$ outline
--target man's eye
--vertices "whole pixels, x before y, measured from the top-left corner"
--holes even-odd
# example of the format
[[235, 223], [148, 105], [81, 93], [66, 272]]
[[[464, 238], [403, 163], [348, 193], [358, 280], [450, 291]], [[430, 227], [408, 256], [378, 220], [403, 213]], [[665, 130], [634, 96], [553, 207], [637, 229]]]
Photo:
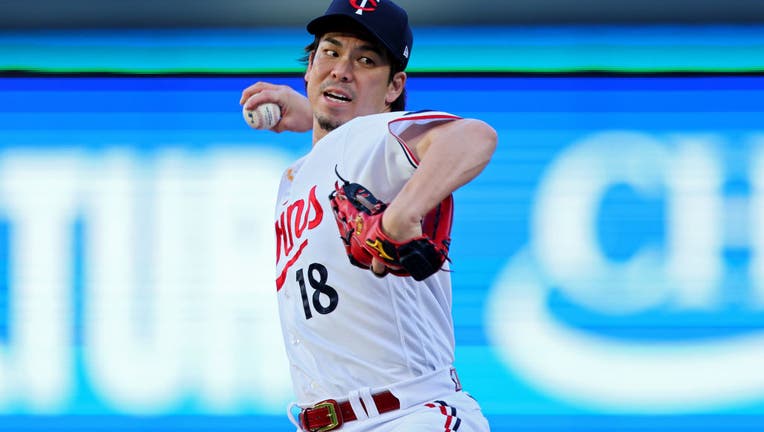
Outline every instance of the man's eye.
[[374, 65], [375, 63], [371, 58], [367, 57], [361, 57], [359, 60], [359, 62], [365, 65]]
[[331, 57], [335, 57], [337, 56], [337, 52], [333, 50], [327, 49], [325, 51], [324, 49], [324, 54]]

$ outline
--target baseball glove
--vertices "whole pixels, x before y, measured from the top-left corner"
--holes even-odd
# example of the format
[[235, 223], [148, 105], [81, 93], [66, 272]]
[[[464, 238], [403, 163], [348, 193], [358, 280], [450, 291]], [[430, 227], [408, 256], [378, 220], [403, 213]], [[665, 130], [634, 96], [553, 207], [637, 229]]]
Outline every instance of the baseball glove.
[[351, 263], [359, 268], [370, 269], [373, 257], [383, 262], [390, 273], [400, 276], [410, 276], [419, 281], [423, 280], [438, 271], [448, 258], [451, 226], [453, 214], [453, 199], [451, 194], [426, 215], [422, 221], [422, 235], [402, 242], [393, 240], [381, 228], [382, 217], [387, 205], [379, 200], [369, 191], [359, 184], [346, 181], [338, 175], [342, 183], [336, 181], [334, 190], [329, 197], [342, 240]]

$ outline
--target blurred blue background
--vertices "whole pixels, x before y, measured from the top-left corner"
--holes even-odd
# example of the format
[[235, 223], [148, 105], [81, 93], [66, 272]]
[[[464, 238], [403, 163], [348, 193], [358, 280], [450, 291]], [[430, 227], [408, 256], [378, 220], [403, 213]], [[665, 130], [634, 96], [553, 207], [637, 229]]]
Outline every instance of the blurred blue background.
[[[716, 16], [699, 6], [692, 14], [701, 24], [657, 14], [630, 20], [616, 7], [601, 17], [583, 12], [571, 23], [548, 11], [533, 22], [533, 8], [510, 19], [504, 4], [492, 18], [473, 23], [430, 17], [417, 32], [408, 88], [410, 109], [436, 109], [483, 119], [496, 128], [500, 138], [496, 156], [480, 177], [457, 192], [452, 251], [458, 370], [465, 388], [478, 399], [496, 431], [755, 430], [764, 424], [764, 127], [764, 27], [750, 17]], [[294, 22], [324, 9], [292, 11], [275, 8], [275, 25], [253, 22], [251, 30], [200, 21], [193, 8], [174, 17], [153, 15], [155, 27], [137, 29], [132, 15], [78, 15], [80, 20], [29, 19], [21, 6], [6, 10], [0, 32], [0, 430], [293, 430], [283, 413], [292, 397], [275, 304], [272, 219], [277, 179], [288, 163], [309, 150], [309, 134], [256, 132], [243, 123], [238, 102], [241, 90], [259, 79], [303, 89], [299, 57], [308, 37]]]

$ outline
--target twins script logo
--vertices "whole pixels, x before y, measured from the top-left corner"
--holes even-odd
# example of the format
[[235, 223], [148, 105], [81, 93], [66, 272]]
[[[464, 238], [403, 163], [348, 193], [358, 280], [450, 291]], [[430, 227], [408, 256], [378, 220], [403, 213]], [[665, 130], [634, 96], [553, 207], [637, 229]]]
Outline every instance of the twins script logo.
[[361, 15], [365, 12], [371, 12], [375, 11], [378, 5], [379, 1], [377, 0], [361, 0], [359, 5], [359, 0], [349, 0], [350, 5], [356, 10], [355, 14]]
[[275, 224], [277, 249], [276, 262], [278, 266], [283, 259], [288, 259], [276, 280], [277, 290], [282, 288], [289, 268], [294, 264], [308, 243], [308, 239], [303, 237], [306, 232], [318, 226], [323, 218], [323, 210], [316, 196], [316, 186], [312, 186], [307, 199], [300, 199], [292, 203], [281, 213]]

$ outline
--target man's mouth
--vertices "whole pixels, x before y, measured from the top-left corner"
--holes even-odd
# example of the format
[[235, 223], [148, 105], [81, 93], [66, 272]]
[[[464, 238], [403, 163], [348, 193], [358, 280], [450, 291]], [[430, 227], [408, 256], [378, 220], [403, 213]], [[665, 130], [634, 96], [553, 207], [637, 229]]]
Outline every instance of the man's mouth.
[[342, 103], [347, 103], [353, 101], [351, 100], [353, 99], [346, 95], [336, 92], [331, 91], [327, 91], [323, 93], [325, 97], [331, 100]]

